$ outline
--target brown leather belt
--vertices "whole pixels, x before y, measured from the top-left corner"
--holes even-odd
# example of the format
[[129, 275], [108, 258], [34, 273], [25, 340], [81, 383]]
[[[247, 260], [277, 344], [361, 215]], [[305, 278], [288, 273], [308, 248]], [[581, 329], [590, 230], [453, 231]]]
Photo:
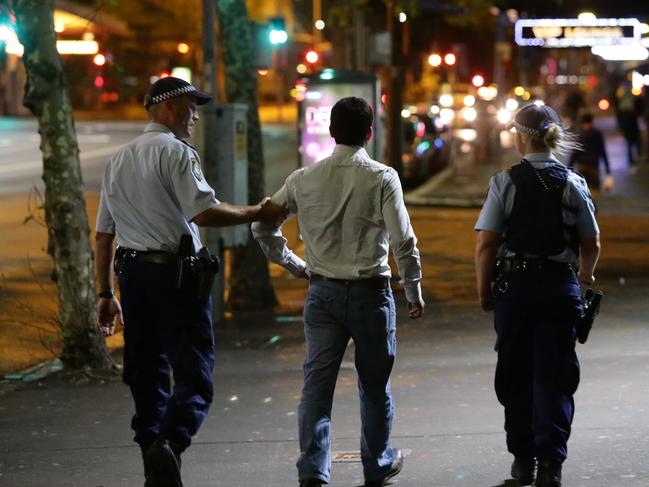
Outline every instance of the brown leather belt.
[[327, 277], [316, 274], [311, 274], [310, 279], [312, 281], [325, 281], [345, 285], [351, 287], [359, 287], [375, 289], [386, 289], [390, 287], [390, 279], [385, 277], [380, 277], [356, 279], [340, 279]]

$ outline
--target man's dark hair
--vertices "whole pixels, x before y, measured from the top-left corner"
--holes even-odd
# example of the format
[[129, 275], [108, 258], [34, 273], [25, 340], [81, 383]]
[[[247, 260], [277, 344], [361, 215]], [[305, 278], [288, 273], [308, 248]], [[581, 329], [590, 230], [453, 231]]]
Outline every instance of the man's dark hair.
[[373, 122], [373, 112], [371, 107], [365, 100], [355, 97], [346, 97], [339, 100], [332, 109], [330, 119], [330, 132], [337, 144], [352, 145], [365, 145], [367, 132], [371, 129]]

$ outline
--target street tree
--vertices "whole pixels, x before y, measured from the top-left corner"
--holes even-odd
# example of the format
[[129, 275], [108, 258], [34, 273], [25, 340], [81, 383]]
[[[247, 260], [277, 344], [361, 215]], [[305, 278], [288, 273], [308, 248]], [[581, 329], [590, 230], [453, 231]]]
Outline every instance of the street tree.
[[75, 127], [63, 66], [56, 47], [56, 35], [54, 29], [52, 0], [3, 0], [4, 5], [15, 15], [19, 39], [24, 47], [23, 61], [26, 73], [24, 104], [38, 120], [43, 160], [43, 178], [45, 185], [45, 216], [48, 233], [48, 251], [54, 262], [53, 279], [57, 285], [60, 324], [62, 328], [63, 344], [61, 359], [67, 368], [113, 369], [113, 363], [107, 351], [104, 340], [97, 329], [95, 280], [87, 214], [82, 187], [83, 185]]
[[[258, 111], [257, 82], [256, 68], [254, 64], [255, 57], [251, 21], [249, 17], [245, 0], [213, 0], [220, 26], [226, 97], [228, 103], [243, 103], [248, 106], [247, 121], [248, 178], [249, 186], [248, 198], [250, 202], [259, 201], [264, 195], [264, 178], [265, 166], [260, 123]], [[234, 250], [229, 304], [232, 309], [237, 310], [265, 309], [271, 307], [277, 303], [270, 279], [267, 261], [255, 240], [250, 237], [248, 244]]]

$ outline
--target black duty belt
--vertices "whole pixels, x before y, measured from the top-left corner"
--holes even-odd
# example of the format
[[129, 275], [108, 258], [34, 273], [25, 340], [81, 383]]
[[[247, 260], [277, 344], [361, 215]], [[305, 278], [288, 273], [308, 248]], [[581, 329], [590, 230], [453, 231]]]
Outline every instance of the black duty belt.
[[390, 287], [390, 280], [386, 277], [380, 277], [357, 279], [340, 279], [327, 277], [316, 274], [311, 274], [310, 279], [312, 281], [323, 281], [346, 285], [352, 287], [359, 287], [375, 289], [386, 289]]
[[513, 272], [532, 272], [555, 273], [564, 273], [573, 274], [577, 272], [577, 265], [573, 264], [553, 261], [545, 259], [535, 259], [515, 258], [507, 258], [498, 260], [497, 265], [497, 270], [499, 274], [507, 274]]
[[120, 247], [116, 251], [116, 258], [120, 260], [125, 260], [129, 259], [154, 263], [161, 264], [176, 265], [178, 261], [178, 254], [161, 251], [143, 251]]

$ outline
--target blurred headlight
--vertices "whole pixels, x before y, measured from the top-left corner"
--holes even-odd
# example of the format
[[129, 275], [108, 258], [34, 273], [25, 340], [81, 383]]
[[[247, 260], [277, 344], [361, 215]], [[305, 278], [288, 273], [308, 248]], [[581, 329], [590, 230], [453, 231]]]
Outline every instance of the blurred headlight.
[[440, 110], [440, 120], [446, 125], [450, 124], [453, 120], [455, 116], [455, 112], [452, 109], [446, 108]]
[[465, 121], [470, 122], [475, 121], [477, 117], [477, 112], [474, 108], [468, 107], [464, 107], [466, 108], [462, 109], [462, 114]]
[[467, 107], [471, 107], [474, 106], [475, 102], [476, 101], [474, 96], [472, 95], [468, 95], [466, 96], [465, 96], [463, 101], [465, 106]]
[[506, 124], [510, 122], [512, 117], [512, 113], [509, 110], [505, 109], [500, 109], [497, 113], [497, 117], [498, 121], [502, 124]]
[[506, 100], [505, 107], [508, 110], [512, 112], [517, 110], [519, 105], [518, 101], [512, 98]]
[[453, 96], [449, 94], [440, 95], [439, 102], [443, 107], [450, 107], [454, 104]]

